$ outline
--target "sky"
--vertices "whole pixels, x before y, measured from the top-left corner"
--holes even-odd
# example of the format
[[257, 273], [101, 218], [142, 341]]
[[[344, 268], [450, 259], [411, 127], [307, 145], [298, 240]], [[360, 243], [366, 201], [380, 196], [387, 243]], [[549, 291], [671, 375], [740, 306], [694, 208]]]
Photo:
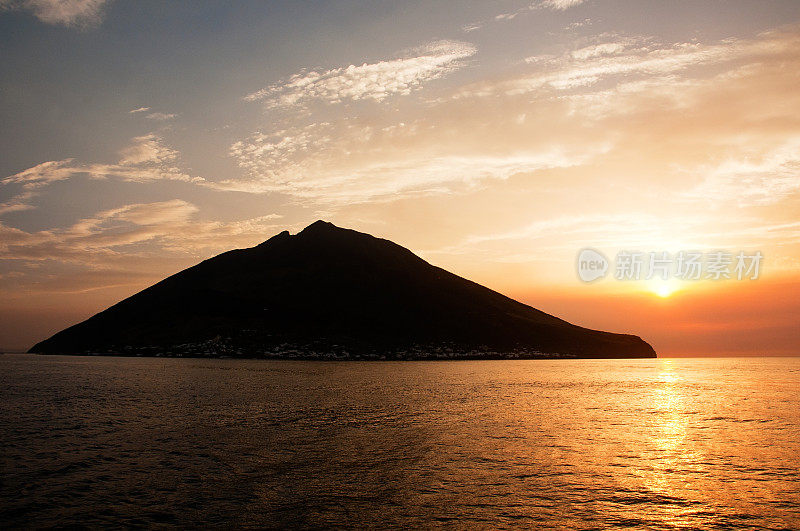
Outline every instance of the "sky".
[[[282, 2], [47, 0], [0, 0], [0, 343], [0, 348], [23, 349], [174, 273], [225, 250], [253, 246], [286, 228], [294, 233], [318, 218], [395, 241], [432, 263], [581, 326], [641, 335], [663, 356], [797, 355], [800, 350], [800, 2], [794, 0], [620, 1], [610, 0]], [[700, 252], [706, 265], [718, 251], [734, 256], [728, 279], [703, 272], [700, 279], [618, 279], [620, 255], [666, 253], [675, 269], [680, 252]], [[578, 278], [577, 256], [589, 247], [608, 259], [608, 275], [589, 283]], [[758, 274], [737, 278], [734, 267], [736, 255], [761, 256]]]

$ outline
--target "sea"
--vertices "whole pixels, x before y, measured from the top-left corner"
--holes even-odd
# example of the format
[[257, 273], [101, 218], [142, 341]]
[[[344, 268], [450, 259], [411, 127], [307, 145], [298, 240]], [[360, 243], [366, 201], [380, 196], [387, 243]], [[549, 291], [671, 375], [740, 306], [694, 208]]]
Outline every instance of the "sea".
[[800, 358], [366, 362], [337, 362], [54, 356], [4, 354], [0, 358], [0, 528], [84, 527], [143, 528], [256, 527], [260, 528], [651, 529], [800, 529]]

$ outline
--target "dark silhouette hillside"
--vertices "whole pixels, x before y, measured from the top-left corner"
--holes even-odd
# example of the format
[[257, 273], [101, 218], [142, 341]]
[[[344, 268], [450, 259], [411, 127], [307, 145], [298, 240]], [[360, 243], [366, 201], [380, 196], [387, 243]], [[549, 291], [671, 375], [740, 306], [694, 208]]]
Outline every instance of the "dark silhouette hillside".
[[410, 251], [387, 240], [317, 221], [296, 235], [283, 232], [255, 247], [226, 252], [178, 273], [35, 345], [30, 352], [75, 354], [79, 353], [321, 358], [536, 357], [656, 357], [652, 347], [636, 336], [596, 331], [576, 326], [427, 263]]

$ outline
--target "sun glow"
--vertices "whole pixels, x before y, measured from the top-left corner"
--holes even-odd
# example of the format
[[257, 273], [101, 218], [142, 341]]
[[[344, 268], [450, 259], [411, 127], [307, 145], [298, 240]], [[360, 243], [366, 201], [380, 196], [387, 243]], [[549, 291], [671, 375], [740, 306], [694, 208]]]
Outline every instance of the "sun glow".
[[678, 290], [678, 285], [674, 281], [668, 280], [663, 280], [662, 279], [649, 281], [645, 287], [651, 292], [659, 297], [664, 298], [670, 297], [673, 294]]

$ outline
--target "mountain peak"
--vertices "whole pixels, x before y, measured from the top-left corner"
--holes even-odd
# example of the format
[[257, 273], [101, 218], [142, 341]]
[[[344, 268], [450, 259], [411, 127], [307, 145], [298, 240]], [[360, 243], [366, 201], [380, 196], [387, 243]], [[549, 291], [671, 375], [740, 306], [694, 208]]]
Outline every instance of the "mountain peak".
[[299, 234], [330, 232], [336, 230], [343, 230], [332, 223], [322, 220], [317, 220], [303, 229]]

